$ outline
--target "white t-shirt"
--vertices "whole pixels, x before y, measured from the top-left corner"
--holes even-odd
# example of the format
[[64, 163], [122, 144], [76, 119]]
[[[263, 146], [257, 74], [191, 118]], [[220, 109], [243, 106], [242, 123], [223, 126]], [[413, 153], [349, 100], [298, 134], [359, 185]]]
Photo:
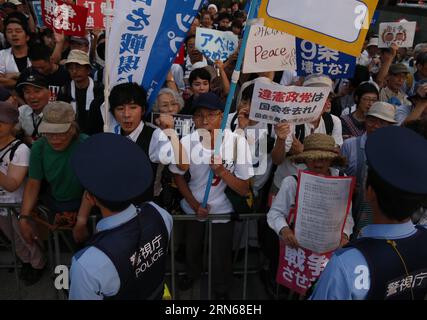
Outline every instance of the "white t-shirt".
[[[210, 170], [209, 164], [213, 150], [204, 148], [200, 140], [200, 136], [197, 129], [195, 132], [182, 138], [181, 143], [187, 153], [190, 157], [190, 166], [189, 170], [191, 177], [188, 185], [193, 195], [198, 202], [202, 203]], [[253, 171], [251, 155], [246, 139], [226, 129], [224, 132], [224, 137], [220, 152], [225, 168], [235, 175], [238, 178], [244, 180], [250, 179], [253, 175]], [[210, 214], [224, 214], [233, 212], [233, 207], [224, 192], [227, 185], [221, 178], [214, 176], [208, 199], [208, 204], [210, 207]], [[181, 200], [181, 206], [186, 214], [196, 214], [185, 199]], [[178, 169], [177, 165], [171, 164], [169, 167], [170, 171], [177, 174], [184, 175], [184, 171]], [[237, 151], [237, 157], [234, 156], [235, 147]], [[225, 220], [219, 220], [215, 222], [228, 222]]]
[[[0, 74], [13, 73], [18, 73], [19, 71], [12, 53], [12, 48], [7, 48], [9, 49], [4, 49], [0, 51]], [[31, 66], [30, 60], [27, 57], [27, 67]]]
[[[8, 147], [4, 150], [0, 152], [0, 158], [3, 157], [3, 158], [0, 164], [0, 171], [6, 175], [7, 175], [9, 164], [12, 164], [16, 166], [29, 167], [30, 149], [26, 145], [22, 143], [17, 148], [14, 154], [12, 161], [10, 161], [10, 154], [12, 145]], [[20, 187], [14, 192], [9, 192], [5, 190], [0, 186], [0, 203], [18, 203], [22, 202], [24, 186], [23, 182]], [[2, 208], [0, 211], [0, 215], [7, 215], [7, 210]], [[16, 144], [17, 142], [12, 143]]]

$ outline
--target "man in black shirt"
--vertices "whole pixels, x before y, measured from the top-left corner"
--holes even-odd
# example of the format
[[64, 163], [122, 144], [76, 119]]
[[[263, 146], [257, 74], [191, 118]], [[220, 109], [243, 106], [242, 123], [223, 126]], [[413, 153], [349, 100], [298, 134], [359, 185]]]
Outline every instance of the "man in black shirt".
[[56, 101], [57, 99], [60, 88], [65, 85], [71, 81], [70, 77], [67, 71], [64, 66], [54, 63], [51, 57], [52, 53], [51, 49], [44, 44], [35, 44], [30, 47], [28, 57], [30, 59], [32, 67], [31, 67], [44, 76], [47, 80], [49, 86], [50, 94], [50, 102]]

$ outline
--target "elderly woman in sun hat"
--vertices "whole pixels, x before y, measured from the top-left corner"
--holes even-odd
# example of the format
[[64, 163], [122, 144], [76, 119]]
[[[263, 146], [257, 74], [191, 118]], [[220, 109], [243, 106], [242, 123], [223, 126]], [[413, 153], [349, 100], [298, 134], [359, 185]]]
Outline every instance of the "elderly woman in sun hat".
[[[307, 171], [317, 174], [327, 176], [338, 176], [343, 175], [335, 166], [341, 167], [345, 165], [346, 159], [339, 154], [339, 150], [335, 146], [335, 140], [330, 136], [325, 134], [315, 133], [308, 136], [304, 142], [304, 151], [301, 153], [290, 158], [296, 163], [305, 163], [307, 167]], [[287, 221], [290, 212], [295, 206], [297, 187], [297, 176], [288, 176], [283, 180], [279, 191], [273, 202], [270, 210], [267, 215], [267, 220], [270, 227], [284, 240], [285, 244], [295, 248], [299, 246], [293, 231]], [[354, 224], [352, 216], [350, 214], [347, 219], [344, 227], [340, 246], [345, 245], [351, 235]]]

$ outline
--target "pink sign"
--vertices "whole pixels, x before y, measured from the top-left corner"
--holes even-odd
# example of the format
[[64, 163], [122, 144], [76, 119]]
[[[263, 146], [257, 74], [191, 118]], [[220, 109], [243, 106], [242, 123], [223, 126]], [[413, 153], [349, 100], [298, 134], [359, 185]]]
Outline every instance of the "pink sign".
[[[106, 6], [106, 0], [76, 0], [76, 4], [88, 8], [88, 14], [86, 26], [87, 29], [105, 29], [106, 22], [105, 21], [104, 10]], [[114, 0], [111, 0], [112, 6], [114, 8]]]
[[310, 288], [313, 282], [317, 280], [329, 261], [329, 260], [333, 252], [322, 254], [318, 254], [306, 249], [300, 247], [295, 249], [285, 245], [282, 240], [280, 243], [280, 252], [279, 265], [276, 278], [276, 281], [280, 284], [302, 295]]
[[62, 33], [66, 35], [81, 36], [85, 36], [85, 28], [88, 9], [86, 8], [58, 0], [41, 0], [42, 10], [42, 18], [45, 25], [59, 33]]

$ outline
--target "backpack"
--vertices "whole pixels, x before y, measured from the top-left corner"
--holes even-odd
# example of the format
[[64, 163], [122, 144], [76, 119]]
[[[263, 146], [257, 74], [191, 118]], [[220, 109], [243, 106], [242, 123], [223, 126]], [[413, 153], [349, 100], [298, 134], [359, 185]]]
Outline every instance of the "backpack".
[[9, 162], [11, 162], [18, 147], [24, 142], [20, 141], [22, 140], [16, 139], [12, 141], [11, 142], [1, 149], [0, 148], [0, 153], [3, 152], [3, 153], [0, 158], [0, 164], [4, 163], [3, 162], [3, 160], [7, 153], [9, 153]]
[[[327, 135], [331, 135], [333, 131], [334, 127], [333, 119], [331, 115], [328, 113], [324, 113], [322, 116], [323, 119], [325, 124], [326, 132]], [[305, 126], [304, 124], [300, 124], [295, 127], [295, 135], [298, 140], [302, 143], [304, 142], [305, 134]]]
[[[274, 146], [275, 140], [276, 139], [272, 138], [272, 133], [273, 127], [271, 123], [268, 123], [267, 126], [267, 132], [268, 130], [267, 139], [267, 153], [270, 154]], [[232, 118], [230, 124], [230, 128], [233, 133], [237, 127], [236, 121], [238, 116], [238, 112], [236, 112]]]

